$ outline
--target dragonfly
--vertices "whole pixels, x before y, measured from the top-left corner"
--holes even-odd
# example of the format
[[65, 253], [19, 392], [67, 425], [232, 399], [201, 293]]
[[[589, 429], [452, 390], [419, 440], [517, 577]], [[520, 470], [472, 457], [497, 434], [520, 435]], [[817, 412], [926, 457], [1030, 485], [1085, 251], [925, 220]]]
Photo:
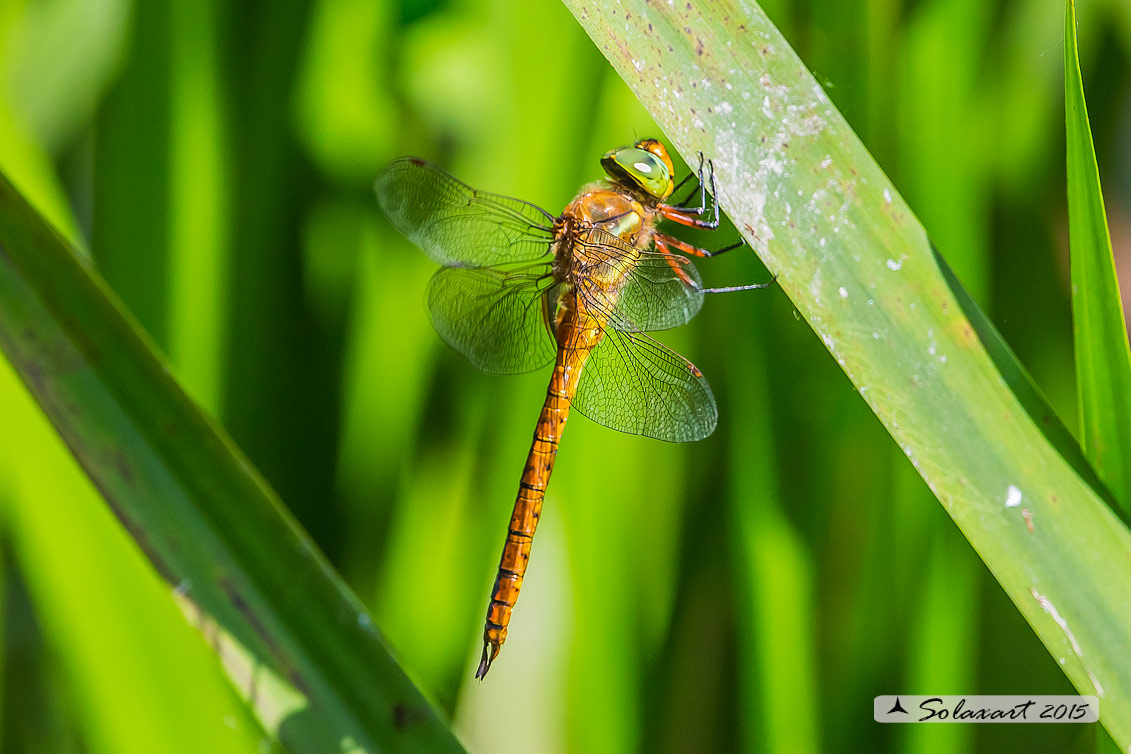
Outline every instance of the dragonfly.
[[[436, 166], [416, 157], [398, 158], [383, 169], [374, 184], [379, 204], [393, 225], [441, 267], [430, 280], [426, 298], [433, 325], [442, 339], [480, 370], [502, 375], [554, 366], [520, 482], [486, 615], [481, 658], [475, 676], [483, 680], [501, 650], [523, 581], [563, 429], [572, 409], [611, 429], [672, 442], [699, 441], [714, 432], [718, 414], [711, 388], [699, 369], [648, 334], [686, 324], [699, 310], [706, 294], [763, 288], [774, 282], [716, 288], [705, 287], [690, 257], [708, 258], [743, 245], [743, 241], [711, 252], [660, 231], [661, 218], [695, 228], [717, 229], [720, 223], [713, 164], [707, 160], [711, 189], [708, 203], [702, 153], [697, 170], [675, 185], [672, 158], [660, 140], [644, 139], [607, 152], [600, 161], [606, 178], [584, 186], [559, 216], [523, 200], [473, 189]], [[683, 203], [666, 201], [694, 175], [698, 181]]]

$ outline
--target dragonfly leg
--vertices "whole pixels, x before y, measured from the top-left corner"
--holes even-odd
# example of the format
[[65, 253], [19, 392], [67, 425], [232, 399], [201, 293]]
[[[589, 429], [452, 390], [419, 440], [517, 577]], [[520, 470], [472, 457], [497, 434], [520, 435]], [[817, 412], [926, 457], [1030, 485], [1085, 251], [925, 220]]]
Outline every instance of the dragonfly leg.
[[703, 152], [699, 152], [699, 167], [697, 171], [690, 172], [673, 188], [672, 195], [676, 193], [690, 180], [694, 177], [698, 179], [697, 184], [685, 199], [681, 201], [673, 201], [672, 206], [683, 206], [690, 202], [698, 188], [702, 194], [702, 176], [704, 160]]
[[661, 204], [659, 208], [662, 215], [666, 218], [678, 223], [692, 227], [713, 229], [718, 227], [720, 222], [720, 213], [716, 198], [717, 190], [713, 165], [712, 161], [708, 160], [709, 179], [711, 186], [711, 219], [705, 219], [701, 217], [708, 212], [705, 182], [702, 179], [702, 160], [698, 172], [700, 192], [699, 206], [693, 207], [686, 207], [675, 204]]
[[706, 229], [717, 229], [720, 223], [717, 204], [714, 208], [714, 216], [710, 219], [701, 219], [696, 212], [671, 205], [660, 205], [659, 210], [663, 217], [685, 226]]
[[654, 240], [657, 249], [664, 255], [665, 259], [683, 283], [704, 293], [722, 293], [761, 289], [771, 286], [776, 280], [776, 274], [769, 282], [743, 285], [711, 288], [700, 288], [690, 277], [682, 266], [684, 258], [672, 253], [671, 249], [674, 248], [684, 253], [703, 258], [716, 256], [744, 245], [745, 241], [740, 241], [716, 251], [712, 251], [696, 247], [681, 240], [661, 233], [655, 233]]
[[714, 251], [695, 246], [672, 236], [656, 232], [654, 236], [658, 246], [662, 242], [666, 250], [674, 248], [683, 253], [702, 258], [716, 257], [728, 251], [742, 247], [747, 243], [742, 239], [735, 243]]
[[732, 286], [708, 288], [704, 288], [700, 289], [702, 293], [706, 294], [717, 293], [724, 293], [763, 289], [772, 286], [776, 281], [778, 275], [775, 274], [770, 281], [763, 283], [739, 285], [740, 286]]
[[654, 239], [655, 245], [675, 274], [687, 287], [698, 290], [700, 286], [690, 277], [684, 266], [689, 262], [684, 258], [672, 253], [669, 247], [669, 243], [676, 245], [685, 245], [683, 241], [657, 233]]

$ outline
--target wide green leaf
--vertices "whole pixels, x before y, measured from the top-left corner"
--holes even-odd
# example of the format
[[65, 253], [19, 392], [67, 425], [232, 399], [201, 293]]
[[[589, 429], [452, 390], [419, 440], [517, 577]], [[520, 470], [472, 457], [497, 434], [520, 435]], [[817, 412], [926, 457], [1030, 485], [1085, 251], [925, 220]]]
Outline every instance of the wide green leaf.
[[689, 163], [700, 150], [715, 163], [721, 204], [919, 472], [1078, 690], [1099, 696], [1101, 719], [1122, 747], [1131, 746], [1131, 591], [1131, 535], [1097, 490], [1070, 440], [999, 338], [990, 353], [980, 334], [989, 321], [966, 313], [974, 305], [948, 281], [918, 220], [779, 32], [756, 5], [736, 2], [662, 3], [626, 0], [611, 8], [594, 0], [565, 0], [573, 12]]
[[205, 633], [229, 675], [267, 733], [292, 752], [461, 751], [460, 746], [435, 711], [397, 666], [366, 612], [224, 432], [187, 398], [143, 333], [104, 284], [0, 174], [0, 346], [112, 509], [169, 584], [185, 615]]
[[1075, 359], [1082, 444], [1089, 460], [1124, 510], [1131, 511], [1131, 354], [1103, 199], [1096, 156], [1085, 102], [1076, 37], [1075, 7], [1073, 0], [1066, 2], [1064, 51], [1065, 55], [1065, 97], [1067, 144], [1067, 182]]

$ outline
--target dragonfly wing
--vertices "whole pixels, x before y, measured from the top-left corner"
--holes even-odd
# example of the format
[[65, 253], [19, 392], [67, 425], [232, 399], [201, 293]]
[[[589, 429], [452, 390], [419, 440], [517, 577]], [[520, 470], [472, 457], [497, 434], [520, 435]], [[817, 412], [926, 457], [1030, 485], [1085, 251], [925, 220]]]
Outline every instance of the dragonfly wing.
[[583, 368], [573, 406], [587, 417], [609, 428], [671, 442], [684, 442], [703, 439], [712, 433], [717, 423], [717, 410], [711, 389], [702, 374], [689, 362], [644, 333], [619, 331], [609, 327], [599, 344], [590, 354]]
[[540, 264], [508, 268], [493, 267], [471, 268], [444, 267], [431, 278], [427, 293], [428, 305], [434, 327], [444, 340], [479, 369], [494, 374], [516, 374], [540, 368], [554, 359], [557, 350], [544, 310], [545, 292], [552, 284], [549, 264]]
[[579, 292], [591, 310], [605, 312], [614, 328], [633, 332], [665, 330], [685, 324], [698, 313], [703, 301], [701, 278], [693, 263], [685, 257], [653, 250], [638, 250], [620, 238], [599, 229], [593, 229], [584, 241], [589, 259], [608, 259], [610, 265], [621, 259], [636, 260], [627, 267], [622, 286], [615, 295], [615, 304], [611, 306], [607, 302], [611, 297], [591, 285], [579, 285]]
[[532, 261], [548, 253], [553, 239], [554, 217], [535, 205], [512, 198], [473, 189], [439, 168], [418, 158], [399, 158], [384, 168], [376, 179], [375, 188], [379, 203], [395, 227], [435, 261], [446, 266], [477, 267], [506, 263]]

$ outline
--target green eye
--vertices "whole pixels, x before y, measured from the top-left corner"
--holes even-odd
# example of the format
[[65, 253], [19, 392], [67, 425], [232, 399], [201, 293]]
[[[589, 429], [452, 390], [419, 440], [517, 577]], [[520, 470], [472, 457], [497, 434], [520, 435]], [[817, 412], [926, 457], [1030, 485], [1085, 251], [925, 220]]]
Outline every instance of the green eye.
[[658, 198], [665, 198], [672, 190], [671, 176], [664, 162], [653, 153], [636, 147], [626, 147], [609, 151], [602, 159], [602, 165], [611, 178], [640, 188]]

